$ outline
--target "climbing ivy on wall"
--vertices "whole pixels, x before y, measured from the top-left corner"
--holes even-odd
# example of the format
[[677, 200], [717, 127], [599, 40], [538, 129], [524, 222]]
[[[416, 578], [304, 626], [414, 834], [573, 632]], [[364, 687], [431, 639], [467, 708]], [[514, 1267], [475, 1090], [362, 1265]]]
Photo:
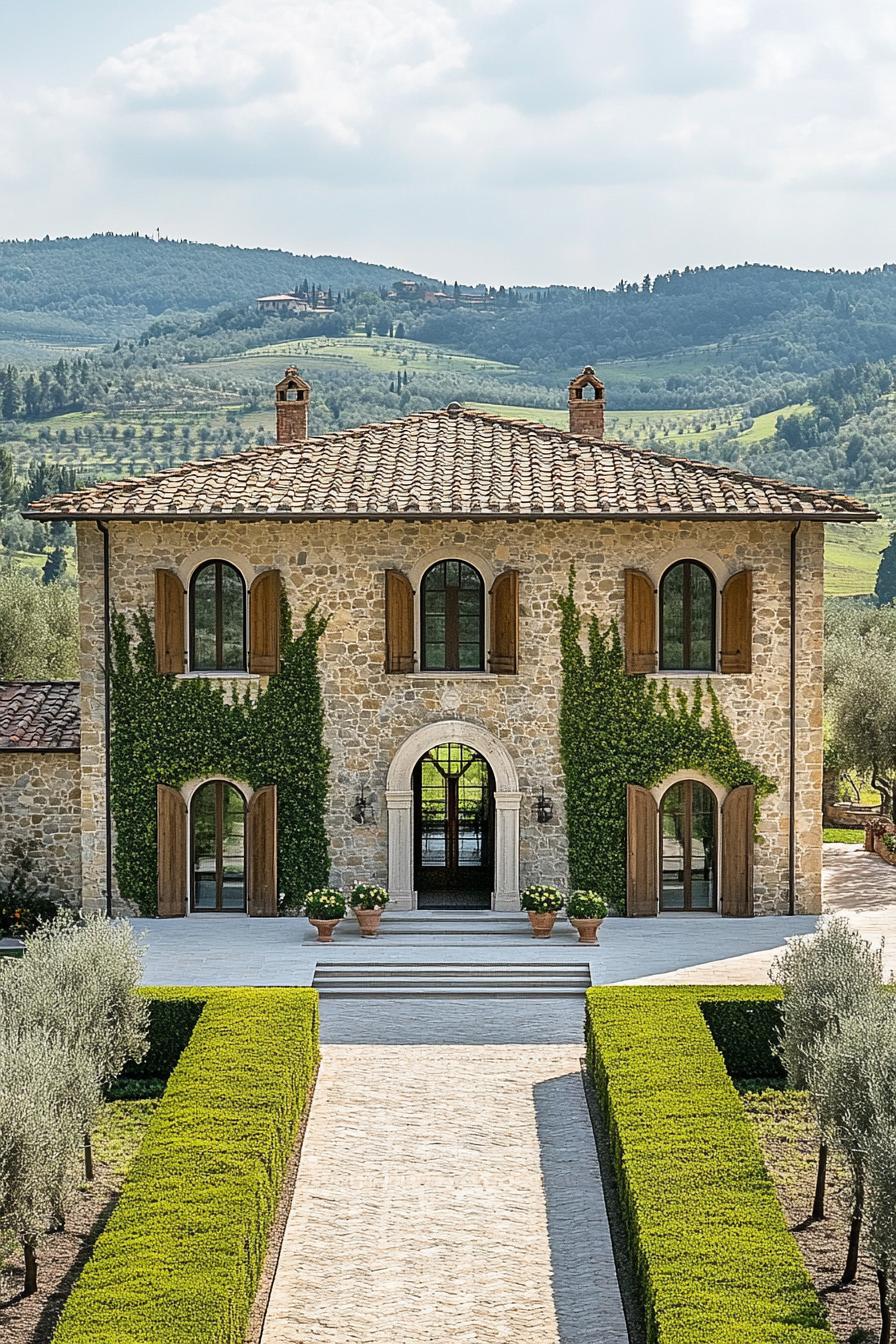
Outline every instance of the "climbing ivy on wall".
[[569, 591], [558, 599], [561, 611], [561, 664], [560, 741], [565, 788], [571, 886], [597, 890], [620, 912], [626, 907], [626, 783], [652, 788], [673, 772], [689, 768], [715, 778], [725, 789], [748, 783], [755, 784], [757, 803], [775, 790], [775, 783], [742, 756], [710, 682], [698, 682], [691, 697], [645, 676], [626, 674], [618, 627], [614, 621], [604, 628], [594, 616], [587, 623], [583, 648], [583, 618], [573, 596], [574, 574], [570, 574]]
[[278, 787], [279, 884], [288, 908], [298, 906], [305, 891], [326, 884], [330, 867], [325, 817], [329, 755], [323, 741], [323, 708], [318, 669], [318, 644], [327, 622], [313, 610], [305, 616], [302, 632], [294, 636], [288, 602], [281, 604], [281, 668], [253, 700], [249, 692], [228, 694], [211, 678], [182, 679], [157, 674], [151, 621], [143, 609], [133, 617], [133, 632], [122, 614], [113, 615], [111, 683], [111, 807], [116, 829], [115, 870], [121, 896], [148, 916], [156, 912], [156, 783], [178, 788], [193, 777], [226, 776], [255, 788], [272, 783]]

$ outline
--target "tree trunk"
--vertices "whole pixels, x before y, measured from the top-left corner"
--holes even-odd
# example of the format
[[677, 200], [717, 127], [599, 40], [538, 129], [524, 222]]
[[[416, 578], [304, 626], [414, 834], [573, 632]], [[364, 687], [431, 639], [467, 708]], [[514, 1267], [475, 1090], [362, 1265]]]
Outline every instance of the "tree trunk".
[[84, 1136], [84, 1171], [86, 1180], [91, 1181], [94, 1179], [94, 1169], [91, 1134], [87, 1133]]
[[864, 1193], [863, 1186], [860, 1182], [856, 1193], [850, 1225], [846, 1263], [841, 1281], [844, 1286], [854, 1283], [856, 1278], [859, 1258], [859, 1249], [863, 1218], [863, 1211]]
[[891, 1344], [892, 1331], [887, 1278], [883, 1271], [879, 1270], [877, 1274], [881, 1320], [881, 1331], [879, 1344]]
[[879, 775], [876, 768], [872, 771], [871, 782], [873, 788], [879, 792], [881, 798], [880, 813], [883, 816], [888, 814], [893, 815], [893, 810], [896, 805], [896, 796], [893, 789], [892, 782], [888, 777]]
[[819, 1145], [815, 1191], [812, 1212], [813, 1220], [819, 1220], [825, 1218], [825, 1196], [827, 1161], [828, 1151], [826, 1143], [822, 1140]]
[[23, 1243], [24, 1261], [24, 1279], [23, 1296], [31, 1295], [37, 1291], [38, 1283], [38, 1269], [35, 1242], [26, 1239]]

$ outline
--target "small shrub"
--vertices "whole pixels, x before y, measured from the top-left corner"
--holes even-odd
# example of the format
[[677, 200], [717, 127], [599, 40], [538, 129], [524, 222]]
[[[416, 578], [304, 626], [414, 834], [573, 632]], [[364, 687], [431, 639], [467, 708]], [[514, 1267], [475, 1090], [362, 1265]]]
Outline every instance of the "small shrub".
[[391, 898], [384, 887], [370, 884], [358, 884], [352, 888], [350, 901], [351, 907], [367, 910], [384, 908]]
[[604, 919], [608, 913], [608, 904], [597, 892], [584, 890], [576, 890], [571, 893], [566, 903], [567, 914], [570, 918], [581, 919]]
[[340, 889], [326, 887], [313, 890], [306, 893], [303, 899], [303, 906], [304, 912], [309, 919], [315, 919], [326, 920], [343, 918], [346, 913], [346, 905], [345, 896]]
[[23, 841], [12, 841], [5, 849], [0, 860], [0, 937], [26, 937], [33, 933], [41, 923], [53, 920], [58, 912], [58, 907], [47, 895], [48, 880], [28, 846]]
[[565, 899], [564, 894], [560, 889], [549, 885], [540, 885], [536, 884], [528, 887], [521, 893], [520, 904], [522, 910], [535, 913], [545, 913], [558, 912], [563, 908]]

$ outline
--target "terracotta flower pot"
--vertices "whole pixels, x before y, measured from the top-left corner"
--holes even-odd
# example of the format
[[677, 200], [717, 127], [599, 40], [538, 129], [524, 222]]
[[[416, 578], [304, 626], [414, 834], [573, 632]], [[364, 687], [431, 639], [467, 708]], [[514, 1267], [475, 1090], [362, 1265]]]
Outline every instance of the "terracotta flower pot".
[[371, 938], [378, 936], [379, 926], [383, 912], [383, 907], [366, 908], [358, 907], [352, 907], [353, 913], [357, 919], [362, 937]]
[[580, 943], [592, 945], [599, 944], [598, 929], [603, 922], [603, 918], [577, 918], [570, 916], [570, 922], [578, 933], [578, 939]]
[[333, 931], [340, 921], [340, 919], [319, 919], [309, 917], [309, 922], [318, 930], [318, 936], [317, 941], [323, 943], [329, 943], [333, 941]]
[[540, 939], [546, 939], [550, 937], [557, 916], [555, 911], [543, 913], [528, 911], [528, 916], [532, 930], [532, 937]]

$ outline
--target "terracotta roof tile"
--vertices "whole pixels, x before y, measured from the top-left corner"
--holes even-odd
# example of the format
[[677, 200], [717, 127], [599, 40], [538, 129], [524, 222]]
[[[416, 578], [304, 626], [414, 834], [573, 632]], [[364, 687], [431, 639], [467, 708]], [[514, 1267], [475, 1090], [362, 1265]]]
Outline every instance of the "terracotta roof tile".
[[40, 682], [0, 682], [0, 751], [78, 751], [80, 746], [80, 707], [78, 682], [44, 681]]
[[598, 440], [536, 424], [459, 407], [351, 429], [292, 444], [262, 446], [210, 461], [192, 463], [137, 479], [116, 480], [32, 503], [27, 513], [42, 518], [225, 516], [325, 517], [330, 516], [628, 516], [736, 515], [810, 517], [845, 520], [876, 517], [875, 512], [847, 495], [752, 476], [723, 464], [706, 464], [617, 442]]

